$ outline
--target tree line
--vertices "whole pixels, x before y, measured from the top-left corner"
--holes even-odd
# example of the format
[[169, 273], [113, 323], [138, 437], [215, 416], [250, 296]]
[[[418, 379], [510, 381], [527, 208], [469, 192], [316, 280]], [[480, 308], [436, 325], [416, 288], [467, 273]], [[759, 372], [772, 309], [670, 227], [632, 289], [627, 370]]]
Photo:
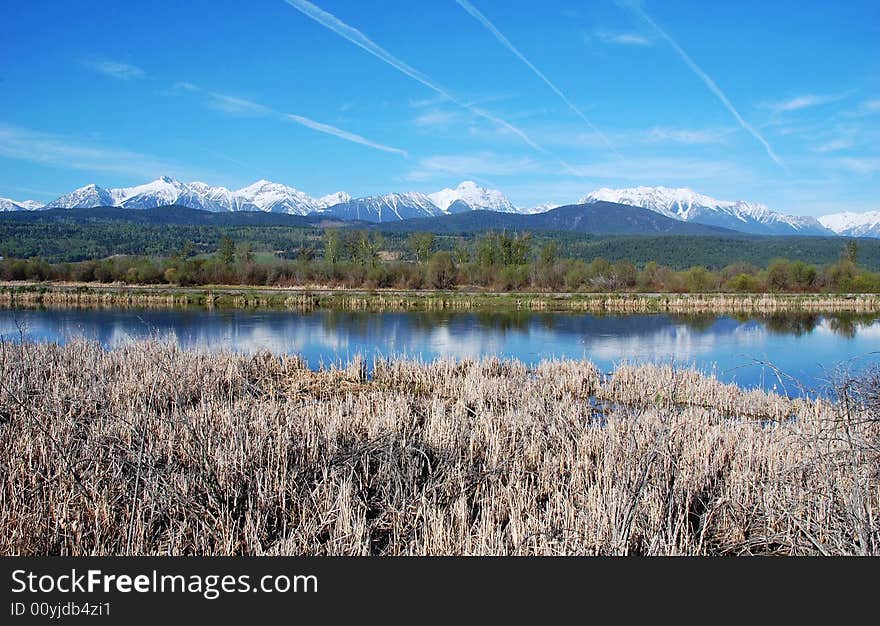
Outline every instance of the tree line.
[[248, 243], [237, 243], [229, 236], [221, 237], [214, 253], [205, 254], [189, 241], [171, 256], [115, 256], [99, 260], [53, 263], [37, 258], [0, 260], [0, 279], [11, 281], [57, 281], [180, 285], [327, 286], [348, 288], [449, 289], [473, 287], [501, 291], [587, 292], [623, 291], [646, 292], [880, 292], [880, 274], [860, 268], [858, 242], [848, 240], [836, 262], [822, 266], [778, 257], [763, 268], [743, 262], [713, 270], [700, 265], [681, 270], [650, 261], [639, 266], [629, 260], [610, 261], [598, 256], [589, 261], [562, 256], [557, 242], [545, 239], [537, 243], [529, 233], [490, 232], [468, 242], [462, 238], [450, 249], [438, 249], [437, 237], [430, 233], [415, 233], [408, 235], [401, 250], [390, 250], [382, 232], [326, 229], [321, 240], [309, 242], [286, 254], [289, 258], [256, 253]]

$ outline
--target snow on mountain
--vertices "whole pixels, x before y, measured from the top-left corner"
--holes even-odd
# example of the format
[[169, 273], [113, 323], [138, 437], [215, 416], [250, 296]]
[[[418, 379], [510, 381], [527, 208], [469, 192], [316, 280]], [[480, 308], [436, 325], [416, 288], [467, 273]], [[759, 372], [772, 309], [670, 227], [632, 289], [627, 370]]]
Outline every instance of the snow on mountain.
[[360, 220], [374, 222], [384, 222], [423, 217], [432, 217], [442, 213], [429, 197], [424, 194], [413, 192], [407, 193], [395, 193], [358, 198], [327, 208], [326, 213], [344, 220]]
[[640, 187], [625, 189], [599, 189], [582, 198], [581, 203], [604, 201], [646, 208], [675, 219], [722, 227], [753, 234], [800, 235], [827, 235], [831, 232], [814, 218], [785, 215], [773, 211], [764, 205], [742, 201], [721, 201], [696, 192], [688, 188], [674, 188], [660, 187]]
[[274, 183], [266, 180], [259, 180], [251, 185], [238, 190], [235, 193], [249, 203], [266, 212], [283, 213], [298, 215], [306, 215], [322, 208], [317, 200], [298, 190], [278, 183]]
[[247, 201], [236, 192], [225, 187], [211, 187], [205, 183], [196, 181], [188, 184], [189, 189], [196, 193], [199, 197], [204, 209], [217, 212], [252, 211], [257, 211], [261, 209]]
[[[453, 189], [447, 188], [427, 195], [420, 193], [394, 193], [355, 198], [342, 191], [316, 198], [283, 184], [262, 180], [237, 190], [211, 186], [203, 182], [184, 183], [165, 176], [154, 181], [134, 187], [107, 189], [91, 184], [77, 189], [45, 205], [32, 201], [19, 202], [0, 198], [0, 211], [117, 206], [132, 209], [146, 209], [173, 204], [214, 212], [259, 211], [304, 215], [319, 213], [349, 220], [386, 221], [481, 210], [528, 214], [542, 213], [558, 206], [550, 203], [530, 208], [516, 208], [501, 191], [482, 187], [471, 181], [464, 181]], [[582, 198], [581, 203], [605, 201], [647, 208], [668, 217], [684, 221], [723, 227], [753, 234], [804, 235], [828, 235], [833, 234], [880, 237], [880, 211], [865, 214], [843, 213], [819, 218], [790, 216], [774, 212], [764, 205], [742, 201], [721, 201], [686, 188], [637, 187], [626, 189], [599, 189]]]
[[543, 213], [553, 209], [557, 208], [562, 205], [555, 203], [544, 203], [531, 207], [526, 207], [528, 208], [521, 207], [517, 209], [517, 212], [524, 214], [534, 214]]
[[22, 210], [23, 207], [19, 204], [9, 199], [4, 198], [0, 198], [0, 212], [15, 211]]
[[45, 204], [37, 201], [31, 200], [27, 200], [21, 201], [14, 202], [23, 209], [29, 211], [42, 209], [45, 205]]
[[193, 208], [205, 210], [216, 210], [206, 202], [205, 198], [187, 185], [171, 178], [164, 176], [156, 180], [136, 187], [110, 190], [119, 207], [133, 209], [147, 209], [176, 204]]
[[[213, 187], [202, 182], [183, 183], [165, 176], [148, 183], [132, 187], [106, 190], [92, 184], [63, 196], [43, 208], [83, 208], [99, 206], [118, 206], [130, 209], [147, 209], [175, 204], [195, 209], [217, 212], [236, 211], [258, 211], [277, 212], [303, 215], [316, 211], [324, 206], [321, 202], [293, 188], [263, 180], [238, 190], [231, 190], [224, 187]], [[339, 193], [338, 198], [347, 198], [347, 194]]]
[[328, 208], [338, 204], [349, 202], [352, 198], [349, 194], [343, 191], [339, 191], [334, 193], [323, 196], [317, 199], [317, 204], [322, 208]]
[[102, 206], [115, 206], [117, 202], [113, 195], [107, 190], [100, 187], [94, 184], [90, 184], [73, 191], [60, 197], [54, 201], [45, 205], [44, 209], [61, 208], [90, 208]]
[[818, 218], [820, 223], [827, 228], [839, 235], [857, 237], [871, 237], [880, 238], [880, 210], [862, 213], [845, 212], [823, 216]]
[[0, 212], [15, 211], [24, 210], [28, 211], [37, 210], [44, 206], [44, 204], [32, 200], [18, 201], [5, 198], [0, 198]]
[[509, 213], [514, 213], [518, 211], [501, 191], [478, 186], [474, 181], [464, 181], [454, 189], [447, 188], [427, 195], [431, 202], [443, 212], [450, 212], [449, 207], [458, 201], [466, 203], [473, 210], [488, 210]]

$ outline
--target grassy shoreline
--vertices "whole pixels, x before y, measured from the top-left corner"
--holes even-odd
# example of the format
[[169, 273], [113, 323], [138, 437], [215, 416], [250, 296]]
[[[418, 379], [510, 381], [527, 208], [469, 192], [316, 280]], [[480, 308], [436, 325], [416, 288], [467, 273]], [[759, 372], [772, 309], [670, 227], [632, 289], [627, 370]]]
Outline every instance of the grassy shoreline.
[[769, 313], [785, 311], [880, 313], [880, 294], [742, 294], [720, 293], [689, 294], [667, 293], [539, 293], [523, 292], [380, 290], [341, 289], [314, 287], [285, 288], [234, 286], [185, 287], [73, 283], [7, 283], [0, 283], [0, 307], [122, 307], [157, 308], [193, 307], [214, 308], [268, 308], [307, 311], [323, 308], [349, 310], [455, 310], [510, 309], [542, 311], [574, 311], [620, 313]]
[[194, 353], [152, 341], [105, 350], [95, 343], [77, 341], [67, 345], [0, 342], [0, 555], [598, 555], [813, 555], [880, 554], [880, 494], [876, 480], [880, 446], [879, 377], [840, 380], [841, 400], [792, 399], [722, 383], [693, 371], [666, 366], [621, 366], [607, 375], [587, 361], [546, 361], [532, 369], [515, 360], [376, 361], [369, 377], [363, 360], [311, 372], [299, 357], [269, 354]]

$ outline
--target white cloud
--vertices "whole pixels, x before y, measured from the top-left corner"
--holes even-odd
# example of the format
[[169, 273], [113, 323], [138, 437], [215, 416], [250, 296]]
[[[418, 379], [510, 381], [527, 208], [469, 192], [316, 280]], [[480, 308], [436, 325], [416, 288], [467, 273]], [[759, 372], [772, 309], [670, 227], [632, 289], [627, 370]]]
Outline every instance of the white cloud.
[[635, 181], [641, 184], [655, 184], [646, 181], [657, 181], [657, 184], [690, 184], [695, 181], [719, 178], [723, 179], [736, 176], [742, 179], [749, 177], [736, 163], [724, 161], [711, 161], [704, 159], [653, 157], [647, 158], [628, 159], [625, 164], [604, 162], [571, 166], [582, 177], [606, 181], [621, 180]]
[[823, 105], [835, 102], [843, 99], [847, 97], [849, 93], [843, 94], [807, 94], [794, 97], [781, 101], [764, 103], [759, 106], [777, 113], [782, 113], [791, 112]]
[[0, 125], [0, 156], [37, 163], [43, 165], [89, 171], [114, 173], [139, 176], [153, 176], [168, 173], [182, 172], [183, 168], [153, 155], [102, 146], [79, 139], [16, 127]]
[[880, 172], [880, 158], [874, 157], [847, 157], [836, 160], [837, 164], [850, 171], [860, 174], [872, 174]]
[[428, 180], [444, 175], [451, 175], [474, 178], [482, 176], [505, 176], [534, 173], [540, 170], [533, 159], [525, 158], [514, 158], [489, 152], [471, 154], [455, 155], [435, 155], [420, 160], [417, 168], [407, 175], [407, 180]]
[[447, 127], [460, 118], [459, 113], [435, 109], [423, 113], [416, 117], [412, 122], [417, 126], [423, 128], [441, 127], [443, 128]]
[[147, 75], [142, 69], [134, 65], [105, 59], [91, 59], [81, 62], [84, 66], [98, 73], [114, 78], [122, 80], [129, 80], [142, 78]]
[[[663, 144], [684, 146], [695, 145], [723, 144], [736, 129], [732, 127], [682, 128], [657, 126], [643, 129], [623, 129], [610, 133], [610, 137], [614, 144], [631, 150], [635, 148], [642, 149], [646, 146], [654, 147]], [[593, 133], [586, 132], [572, 125], [553, 125], [535, 133], [544, 144], [559, 148], [573, 148], [579, 150], [595, 150], [602, 149], [604, 145]]]
[[255, 115], [259, 116], [266, 115], [273, 113], [272, 109], [256, 102], [249, 100], [228, 95], [212, 92], [208, 92], [209, 98], [209, 103], [211, 107], [223, 112], [238, 115]]
[[605, 43], [635, 46], [648, 46], [652, 45], [652, 41], [648, 38], [638, 33], [628, 32], [618, 33], [601, 31], [596, 33], [596, 36]]
[[690, 145], [703, 144], [723, 143], [727, 131], [721, 131], [713, 129], [687, 129], [656, 127], [649, 130], [646, 137], [653, 142], [667, 142]]
[[851, 138], [838, 138], [826, 142], [814, 148], [814, 152], [823, 153], [834, 152], [852, 147], [854, 144]]
[[880, 99], [866, 100], [860, 104], [855, 112], [856, 116], [865, 116], [880, 113]]

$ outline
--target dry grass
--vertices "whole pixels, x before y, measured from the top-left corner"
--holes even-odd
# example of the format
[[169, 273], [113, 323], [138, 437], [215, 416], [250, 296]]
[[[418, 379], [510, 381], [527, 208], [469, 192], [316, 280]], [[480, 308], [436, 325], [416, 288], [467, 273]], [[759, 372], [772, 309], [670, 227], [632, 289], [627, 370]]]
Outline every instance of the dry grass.
[[192, 353], [157, 343], [138, 343], [110, 351], [86, 342], [58, 344], [0, 344], [0, 554], [318, 554], [387, 555], [466, 554], [880, 554], [880, 379], [843, 380], [838, 401], [791, 400], [761, 392], [748, 392], [690, 372], [664, 367], [622, 367], [607, 377], [586, 361], [545, 362], [533, 371], [516, 361], [377, 361], [368, 377], [364, 361], [312, 373], [298, 357]]
[[696, 294], [587, 293], [555, 294], [376, 290], [372, 291], [317, 288], [184, 288], [148, 286], [39, 284], [0, 283], [0, 307], [11, 308], [43, 307], [52, 308], [168, 308], [186, 306], [255, 308], [269, 307], [308, 311], [323, 307], [344, 310], [443, 310], [464, 311], [499, 308], [533, 311], [572, 311], [602, 313], [670, 313], [677, 314], [728, 313], [773, 314], [783, 312], [819, 313], [875, 313], [880, 311], [880, 294], [730, 294], [718, 293]]

